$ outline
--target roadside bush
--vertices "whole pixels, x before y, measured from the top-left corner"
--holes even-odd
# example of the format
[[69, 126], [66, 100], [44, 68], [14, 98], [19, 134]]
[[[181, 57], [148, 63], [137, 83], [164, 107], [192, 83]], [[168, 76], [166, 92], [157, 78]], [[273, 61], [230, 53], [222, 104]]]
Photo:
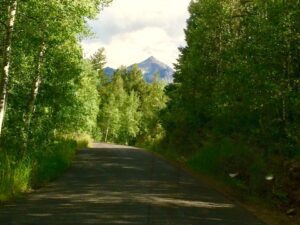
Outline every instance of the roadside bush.
[[4, 152], [2, 152], [0, 156], [0, 201], [3, 201], [21, 192], [27, 191], [30, 187], [30, 179], [32, 168], [31, 158], [25, 158], [21, 160], [18, 160], [12, 156]]
[[212, 142], [207, 144], [188, 160], [188, 164], [195, 170], [204, 173], [213, 175], [222, 179], [230, 183], [233, 183], [238, 186], [243, 190], [252, 193], [258, 193], [263, 194], [268, 191], [268, 186], [265, 181], [265, 178], [268, 173], [267, 167], [261, 155], [255, 152], [242, 143], [235, 143], [229, 139], [224, 139], [218, 142]]
[[52, 180], [58, 176], [69, 167], [75, 154], [77, 147], [86, 147], [89, 141], [81, 141], [87, 139], [83, 138], [78, 141], [68, 139], [57, 140], [50, 144], [41, 146], [37, 149], [29, 149], [26, 157], [15, 157], [14, 152], [7, 149], [0, 149], [0, 201], [5, 201], [21, 193], [28, 191], [33, 187], [38, 187]]
[[32, 178], [32, 183], [35, 187], [43, 184], [55, 178], [60, 174], [67, 168], [68, 168], [74, 156], [77, 145], [75, 141], [70, 141], [65, 140], [65, 141], [56, 142], [44, 149], [40, 149], [33, 154], [34, 164]]

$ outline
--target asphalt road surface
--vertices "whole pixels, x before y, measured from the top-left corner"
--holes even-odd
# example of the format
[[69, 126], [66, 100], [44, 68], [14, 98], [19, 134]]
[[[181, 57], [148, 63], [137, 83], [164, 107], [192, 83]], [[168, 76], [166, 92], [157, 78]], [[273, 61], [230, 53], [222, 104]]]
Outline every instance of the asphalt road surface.
[[11, 203], [0, 206], [0, 225], [94, 225], [98, 224], [147, 225], [264, 225], [247, 211], [235, 205], [219, 193], [179, 169], [175, 168], [167, 163], [151, 154], [135, 148], [104, 144], [94, 144], [93, 149], [80, 150], [73, 165], [62, 177], [46, 186]]

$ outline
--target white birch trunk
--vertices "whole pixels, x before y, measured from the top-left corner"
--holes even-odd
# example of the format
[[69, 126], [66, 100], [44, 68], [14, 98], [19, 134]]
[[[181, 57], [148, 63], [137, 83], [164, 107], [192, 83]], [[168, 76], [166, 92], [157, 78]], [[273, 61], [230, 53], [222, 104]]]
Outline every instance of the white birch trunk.
[[5, 116], [6, 105], [8, 89], [8, 79], [9, 81], [11, 55], [12, 35], [15, 22], [16, 15], [17, 9], [17, 0], [16, 0], [12, 2], [12, 4], [8, 6], [8, 21], [7, 19], [5, 38], [3, 48], [4, 49], [3, 54], [3, 64], [1, 69], [2, 77], [1, 75], [0, 88], [0, 135], [1, 137], [1, 133]]
[[107, 126], [105, 140], [105, 144], [107, 141], [109, 130], [109, 126]]
[[36, 99], [39, 91], [40, 85], [42, 81], [41, 74], [41, 69], [44, 58], [44, 56], [46, 49], [45, 44], [43, 41], [42, 43], [39, 50], [36, 62], [35, 74], [36, 74], [34, 79], [32, 83], [31, 93], [29, 102], [28, 103], [28, 110], [27, 114], [26, 119], [27, 128], [29, 129], [32, 117], [33, 113], [34, 115]]

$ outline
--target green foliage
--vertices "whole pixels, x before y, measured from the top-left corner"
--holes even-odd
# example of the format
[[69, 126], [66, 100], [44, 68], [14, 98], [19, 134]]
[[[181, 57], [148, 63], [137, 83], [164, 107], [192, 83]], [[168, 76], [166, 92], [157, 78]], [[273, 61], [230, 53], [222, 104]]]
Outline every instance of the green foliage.
[[69, 93], [72, 94], [68, 99], [68, 105], [63, 108], [61, 114], [61, 118], [63, 123], [61, 127], [61, 132], [70, 133], [75, 132], [79, 134], [88, 134], [96, 138], [98, 132], [97, 123], [96, 123], [99, 110], [98, 106], [100, 100], [97, 89], [99, 85], [98, 75], [92, 69], [90, 65], [85, 61], [82, 66], [82, 71], [79, 77], [76, 78], [76, 83], [72, 84], [71, 88], [73, 89], [74, 93]]
[[[299, 154], [300, 134], [299, 76], [300, 72], [299, 62], [300, 52], [299, 7], [300, 2], [296, 0], [287, 2], [277, 1], [231, 1], [204, 0], [200, 1], [192, 1], [189, 8], [190, 14], [185, 32], [187, 45], [180, 49], [181, 53], [176, 66], [175, 83], [168, 86], [166, 92], [169, 98], [166, 109], [162, 112], [163, 124], [166, 131], [166, 137], [163, 143], [168, 145], [170, 149], [176, 146], [179, 154], [191, 156], [198, 152], [191, 164], [202, 171], [225, 176], [231, 171], [237, 170], [241, 175], [239, 182], [251, 192], [264, 193], [266, 184], [264, 177], [267, 172], [276, 174], [276, 182], [268, 189], [277, 190], [288, 190], [288, 185], [282, 177], [289, 176], [288, 167], [278, 171], [279, 164], [276, 159], [286, 165], [291, 161], [296, 159]], [[277, 194], [273, 191], [272, 195], [276, 198]], [[291, 202], [296, 200], [290, 197]]]
[[149, 146], [161, 139], [164, 133], [159, 117], [160, 110], [165, 107], [166, 97], [164, 93], [164, 86], [161, 82], [156, 82], [149, 84], [144, 80], [141, 70], [135, 66], [129, 71], [122, 67], [116, 71], [112, 78], [111, 82], [105, 82], [100, 86], [99, 90], [101, 98], [100, 105], [100, 111], [98, 119], [102, 140], [111, 142], [127, 144], [134, 144], [142, 146]]
[[100, 50], [99, 48], [90, 59], [90, 62], [94, 70], [98, 71], [96, 72], [101, 72], [101, 71], [106, 63], [106, 58], [104, 53], [105, 49], [104, 48], [100, 48]]
[[[18, 1], [16, 19], [13, 29], [4, 29], [3, 24], [8, 24], [8, 8], [13, 1], [4, 0], [0, 7], [1, 11], [0, 20], [0, 39], [4, 40], [7, 33], [13, 31], [12, 42], [8, 43], [1, 41], [0, 52], [0, 61], [3, 72], [2, 56], [8, 44], [11, 50], [9, 77], [9, 86], [3, 131], [0, 138], [0, 194], [2, 199], [12, 196], [20, 192], [28, 190], [33, 185], [39, 185], [52, 179], [64, 170], [70, 163], [77, 145], [83, 147], [87, 145], [91, 138], [99, 135], [97, 120], [100, 100], [98, 90], [100, 83], [98, 76], [91, 65], [82, 58], [82, 51], [79, 40], [90, 33], [86, 24], [87, 18], [94, 18], [102, 8], [108, 4], [111, 0], [51, 1], [42, 1], [38, 0]], [[4, 75], [1, 71], [0, 77], [3, 81]], [[2, 91], [1, 96], [6, 91]]]
[[[187, 163], [194, 169], [198, 171], [216, 176], [223, 179], [226, 178], [227, 181], [231, 179], [229, 174], [236, 174], [236, 177], [231, 181], [234, 181], [240, 185], [243, 184], [243, 187], [250, 187], [249, 191], [256, 191], [261, 193], [269, 187], [265, 183], [264, 179], [268, 175], [268, 171], [266, 166], [262, 159], [262, 156], [257, 153], [253, 153], [253, 151], [242, 143], [233, 143], [228, 139], [224, 139], [220, 141], [215, 140], [208, 143], [200, 149], [198, 153], [194, 155], [189, 159]], [[265, 187], [259, 186], [261, 185], [265, 185]]]
[[72, 140], [62, 140], [53, 142], [49, 145], [42, 145], [35, 149], [31, 149], [31, 153], [21, 158], [17, 157], [10, 151], [1, 151], [0, 158], [0, 201], [4, 201], [23, 192], [29, 191], [33, 187], [40, 186], [47, 182], [51, 181], [68, 168], [75, 154], [75, 151], [78, 145]]
[[75, 141], [70, 141], [66, 140], [64, 141], [56, 142], [45, 148], [40, 148], [34, 153], [32, 157], [34, 160], [32, 175], [32, 186], [38, 186], [50, 181], [57, 177], [60, 174], [67, 168], [68, 168], [75, 154], [75, 151], [77, 146]]
[[0, 165], [0, 201], [6, 200], [12, 196], [17, 194], [21, 192], [27, 191], [30, 187], [30, 177], [32, 170], [32, 164], [30, 158], [25, 158], [21, 160], [18, 160], [14, 157], [2, 151], [0, 155], [1, 164]]

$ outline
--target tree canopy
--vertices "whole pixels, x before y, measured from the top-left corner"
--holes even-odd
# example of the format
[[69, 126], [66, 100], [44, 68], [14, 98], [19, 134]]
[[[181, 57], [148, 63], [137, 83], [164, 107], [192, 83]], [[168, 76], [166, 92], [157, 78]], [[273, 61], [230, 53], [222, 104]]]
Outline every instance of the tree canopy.
[[[300, 84], [299, 80], [300, 68], [299, 60], [300, 56], [300, 22], [299, 1], [251, 1], [229, 0], [224, 1], [212, 0], [195, 0], [190, 3], [189, 10], [190, 15], [185, 32], [187, 46], [180, 49], [180, 55], [176, 64], [175, 82], [167, 87], [166, 92], [170, 99], [163, 113], [163, 123], [167, 133], [165, 143], [169, 146], [174, 146], [185, 155], [193, 154], [195, 151], [200, 152], [198, 166], [205, 165], [205, 160], [211, 161], [218, 173], [225, 175], [233, 171], [238, 171], [242, 173], [241, 180], [252, 190], [264, 192], [267, 188], [263, 182], [266, 173], [276, 174], [276, 183], [272, 194], [278, 197], [280, 192], [286, 195], [293, 195], [289, 185], [295, 182], [289, 175], [292, 162], [299, 159], [300, 151]], [[291, 200], [297, 198], [289, 196]]]

